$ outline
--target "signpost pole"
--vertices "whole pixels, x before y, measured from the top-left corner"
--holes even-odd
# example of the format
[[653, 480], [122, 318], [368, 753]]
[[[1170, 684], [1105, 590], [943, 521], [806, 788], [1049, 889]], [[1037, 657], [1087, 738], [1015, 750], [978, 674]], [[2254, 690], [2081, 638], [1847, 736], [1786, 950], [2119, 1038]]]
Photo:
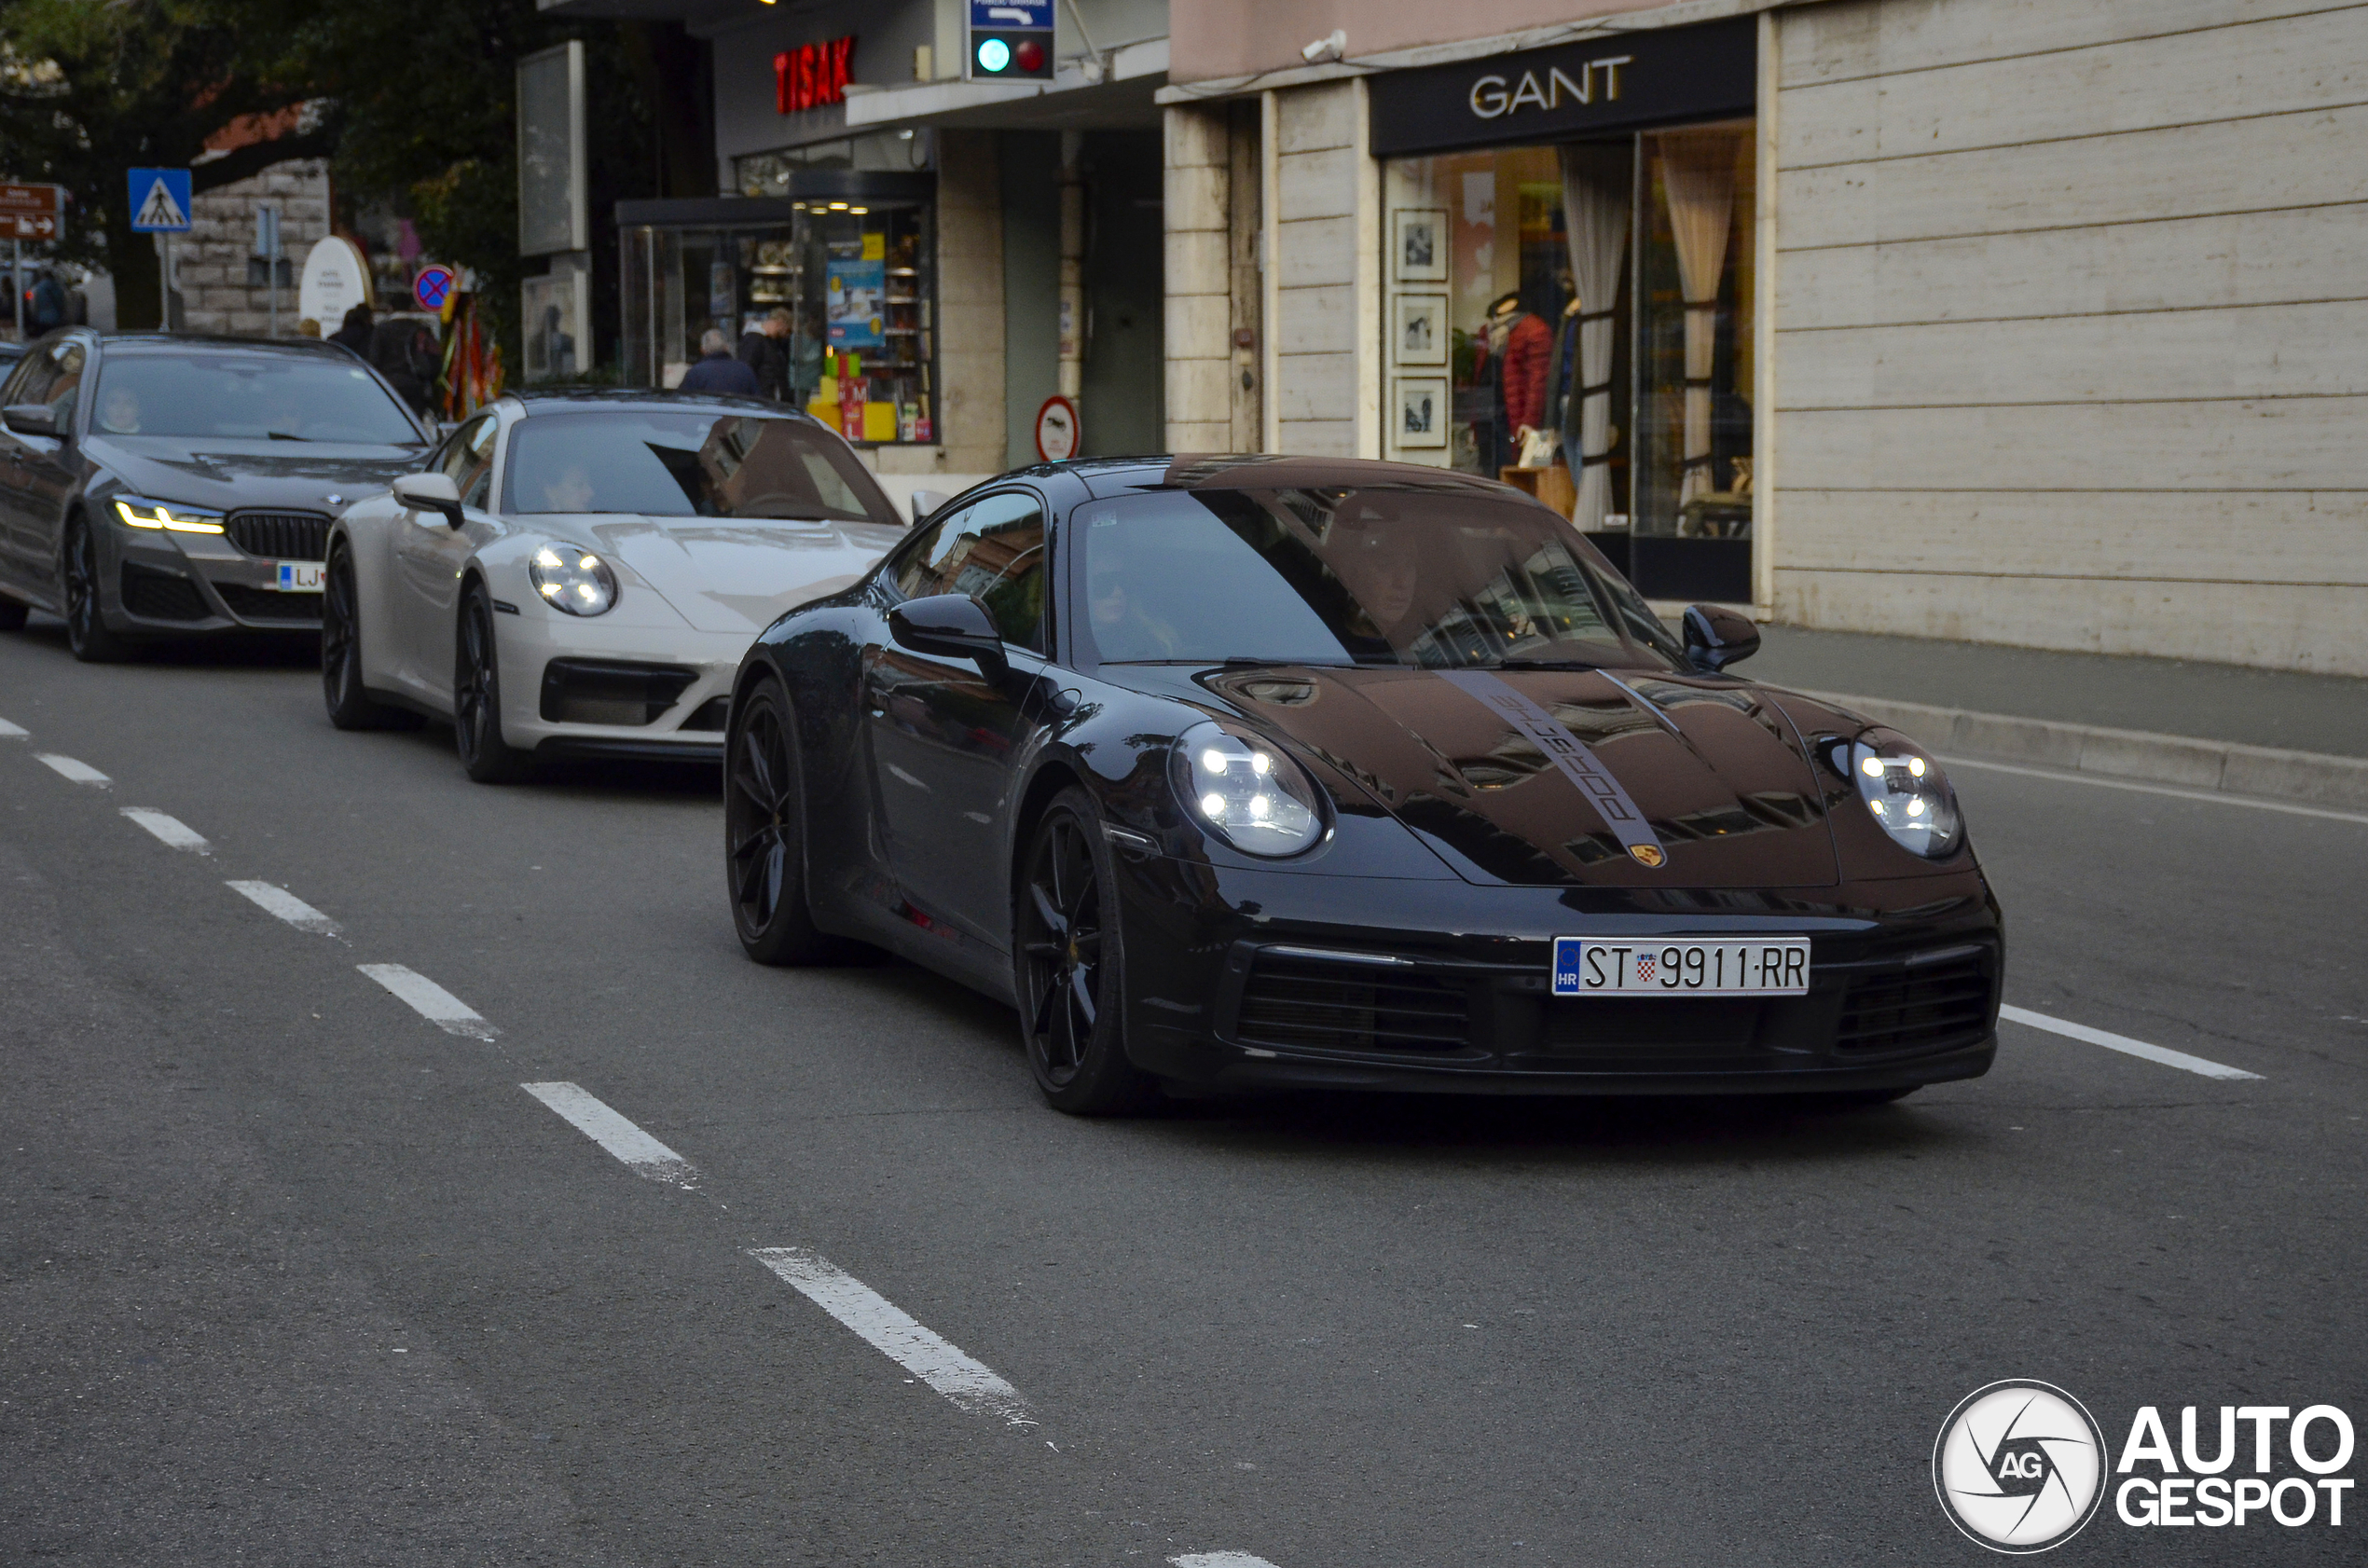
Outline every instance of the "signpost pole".
[[10, 288], [13, 304], [15, 336], [20, 344], [24, 341], [22, 267], [22, 239], [12, 240], [11, 284]]

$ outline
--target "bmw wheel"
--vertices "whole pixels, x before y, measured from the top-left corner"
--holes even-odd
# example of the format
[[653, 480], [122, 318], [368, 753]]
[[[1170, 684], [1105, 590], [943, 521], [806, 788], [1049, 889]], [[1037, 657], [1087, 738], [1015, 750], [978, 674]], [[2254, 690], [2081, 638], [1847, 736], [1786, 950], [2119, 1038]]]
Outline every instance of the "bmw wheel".
[[95, 537], [85, 517], [78, 515], [69, 519], [62, 545], [62, 561], [69, 650], [76, 660], [84, 662], [113, 662], [126, 657], [131, 650], [129, 640], [106, 626], [100, 599], [101, 576]]
[[1095, 805], [1083, 791], [1071, 787], [1056, 796], [1033, 833], [1018, 894], [1018, 959], [1023, 1031], [1031, 1069], [1048, 1104], [1077, 1115], [1129, 1114], [1149, 1108], [1159, 1097], [1157, 1081], [1129, 1062], [1124, 1050], [1123, 960], [1114, 869]]
[[463, 592], [459, 614], [454, 695], [454, 725], [457, 748], [465, 771], [473, 780], [483, 783], [513, 783], [531, 772], [531, 753], [507, 746], [502, 734], [498, 653], [493, 615], [488, 597], [480, 585], [473, 584]]
[[356, 579], [350, 549], [342, 542], [334, 549], [326, 567], [323, 608], [322, 670], [325, 705], [333, 725], [342, 730], [416, 728], [421, 722], [415, 713], [373, 700], [363, 684]]

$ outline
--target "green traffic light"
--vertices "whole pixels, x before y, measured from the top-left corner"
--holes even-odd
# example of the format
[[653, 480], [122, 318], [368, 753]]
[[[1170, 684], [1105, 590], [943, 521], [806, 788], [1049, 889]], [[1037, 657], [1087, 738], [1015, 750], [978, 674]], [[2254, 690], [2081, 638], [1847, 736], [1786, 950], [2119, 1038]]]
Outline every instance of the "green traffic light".
[[999, 74], [1009, 67], [1012, 51], [1003, 39], [989, 38], [979, 43], [976, 53], [977, 61], [982, 70], [990, 74]]

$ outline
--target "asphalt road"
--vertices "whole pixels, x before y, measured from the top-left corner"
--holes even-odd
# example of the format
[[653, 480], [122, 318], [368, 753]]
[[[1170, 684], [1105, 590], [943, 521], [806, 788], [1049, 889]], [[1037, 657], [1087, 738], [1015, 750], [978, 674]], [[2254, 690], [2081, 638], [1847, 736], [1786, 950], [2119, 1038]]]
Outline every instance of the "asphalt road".
[[[1806, 1115], [1756, 1106], [1330, 1098], [1189, 1105], [1147, 1121], [1078, 1122], [1037, 1101], [1008, 1012], [902, 964], [781, 972], [741, 957], [723, 906], [715, 777], [587, 769], [510, 789], [469, 785], [443, 731], [349, 736], [329, 728], [304, 653], [196, 649], [113, 668], [74, 665], [52, 621], [1, 641], [0, 825], [0, 1562], [1084, 1565], [1239, 1551], [1280, 1567], [1991, 1561], [1942, 1518], [1930, 1481], [1934, 1435], [1960, 1397], [1994, 1379], [2043, 1378], [2079, 1396], [2118, 1449], [2138, 1406], [2230, 1405], [2338, 1405], [2368, 1424], [2361, 1193], [2368, 1162], [2367, 823], [1965, 767], [1957, 779], [2009, 917], [2011, 1004], [2261, 1075], [2220, 1080], [2012, 1024], [1993, 1074], [1873, 1112]], [[2107, 1505], [2064, 1561], [2357, 1562], [2361, 1501], [2339, 1528], [2132, 1529]], [[573, 1083], [691, 1166], [624, 1162], [520, 1085]], [[780, 1247], [852, 1276], [838, 1311], [902, 1349], [894, 1360], [753, 1255]], [[356, 966], [405, 965], [482, 1018], [447, 1033]], [[225, 885], [279, 886], [338, 928], [299, 929]], [[173, 848], [123, 812], [165, 812], [207, 846]], [[41, 756], [74, 758], [108, 782], [75, 782]]]

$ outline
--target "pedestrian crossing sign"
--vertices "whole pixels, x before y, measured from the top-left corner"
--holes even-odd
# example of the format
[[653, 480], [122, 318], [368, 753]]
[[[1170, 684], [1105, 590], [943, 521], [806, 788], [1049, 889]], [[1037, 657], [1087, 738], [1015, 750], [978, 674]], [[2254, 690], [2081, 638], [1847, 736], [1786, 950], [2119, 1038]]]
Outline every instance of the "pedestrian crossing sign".
[[188, 169], [135, 169], [129, 170], [129, 192], [132, 218], [131, 227], [134, 232], [186, 232], [191, 227], [191, 174]]

